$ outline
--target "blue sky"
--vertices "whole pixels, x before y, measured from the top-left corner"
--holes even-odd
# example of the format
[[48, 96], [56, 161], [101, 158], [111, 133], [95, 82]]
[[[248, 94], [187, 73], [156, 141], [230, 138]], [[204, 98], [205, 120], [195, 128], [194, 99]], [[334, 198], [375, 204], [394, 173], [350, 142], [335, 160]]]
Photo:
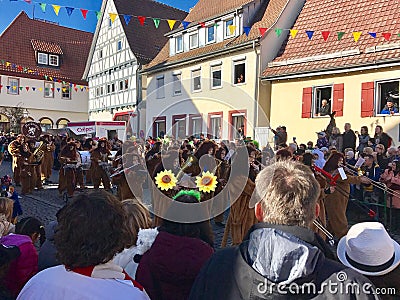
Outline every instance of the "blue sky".
[[[31, 5], [21, 0], [16, 1], [4, 0], [0, 0], [0, 33], [2, 33], [5, 29], [20, 12], [25, 11], [31, 19], [34, 13], [35, 18], [43, 19], [59, 23], [60, 25], [77, 29], [94, 32], [96, 25], [97, 19], [94, 12], [90, 10], [100, 10], [102, 0], [32, 0]], [[158, 0], [158, 1], [178, 8], [187, 11], [197, 3], [197, 0]], [[68, 16], [64, 7], [61, 7], [58, 18], [55, 14], [51, 5], [52, 4], [77, 8], [72, 12], [71, 16]], [[83, 18], [79, 8], [88, 9], [88, 11], [86, 22]], [[45, 13], [44, 14], [38, 2], [47, 4]], [[125, 0], [128, 1], [135, 1], [133, 0]], [[133, 11], [132, 14], [136, 14]]]

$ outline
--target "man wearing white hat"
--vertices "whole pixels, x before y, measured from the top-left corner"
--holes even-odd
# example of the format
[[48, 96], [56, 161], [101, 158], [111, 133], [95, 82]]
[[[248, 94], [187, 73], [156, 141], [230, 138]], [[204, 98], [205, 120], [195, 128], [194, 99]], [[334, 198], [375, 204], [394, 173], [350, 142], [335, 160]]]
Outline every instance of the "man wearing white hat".
[[337, 254], [340, 261], [345, 265], [352, 268], [358, 272], [365, 275], [374, 283], [376, 287], [381, 289], [396, 288], [396, 293], [393, 298], [400, 297], [400, 245], [390, 237], [382, 224], [377, 222], [365, 222], [353, 225], [348, 232], [339, 242], [337, 250]]

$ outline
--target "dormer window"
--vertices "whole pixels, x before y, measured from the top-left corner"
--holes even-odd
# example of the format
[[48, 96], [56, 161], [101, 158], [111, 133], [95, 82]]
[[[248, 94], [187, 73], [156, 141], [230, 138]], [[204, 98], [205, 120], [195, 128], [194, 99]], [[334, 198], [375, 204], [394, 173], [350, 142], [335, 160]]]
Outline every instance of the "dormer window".
[[228, 38], [233, 36], [234, 34], [234, 32], [230, 32], [234, 30], [231, 29], [234, 24], [234, 22], [233, 18], [231, 19], [229, 19], [224, 22], [224, 30], [225, 38]]
[[176, 44], [176, 52], [178, 53], [183, 51], [183, 39], [182, 35], [178, 36], [177, 36], [175, 40]]
[[48, 54], [44, 53], [40, 53], [39, 51], [38, 56], [38, 64], [47, 65], [48, 63]]
[[189, 47], [190, 49], [197, 48], [198, 46], [198, 33], [196, 32], [190, 35], [189, 36]]
[[211, 27], [207, 27], [207, 43], [211, 43], [215, 42], [215, 26], [209, 26]]
[[59, 57], [58, 55], [54, 55], [50, 54], [49, 57], [49, 65], [52, 66], [57, 66], [58, 68], [59, 64]]

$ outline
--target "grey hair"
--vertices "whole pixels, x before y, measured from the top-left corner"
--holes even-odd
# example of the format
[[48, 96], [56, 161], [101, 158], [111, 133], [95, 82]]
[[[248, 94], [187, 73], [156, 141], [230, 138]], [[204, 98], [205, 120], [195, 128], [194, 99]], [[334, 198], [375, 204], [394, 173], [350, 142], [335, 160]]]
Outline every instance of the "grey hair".
[[309, 167], [297, 162], [284, 160], [277, 162], [267, 167], [259, 173], [256, 179], [256, 192], [260, 195], [261, 199], [260, 203], [264, 214], [264, 222], [283, 225], [295, 225], [309, 228], [312, 223], [316, 218], [315, 211], [316, 204], [320, 194], [320, 186]]

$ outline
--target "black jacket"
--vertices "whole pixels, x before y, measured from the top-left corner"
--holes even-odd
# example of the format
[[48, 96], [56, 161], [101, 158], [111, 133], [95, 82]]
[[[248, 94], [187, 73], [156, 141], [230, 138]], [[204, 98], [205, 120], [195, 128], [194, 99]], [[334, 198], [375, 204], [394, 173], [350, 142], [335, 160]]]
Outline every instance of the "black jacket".
[[[350, 284], [357, 285], [361, 288], [363, 284], [372, 285], [368, 279], [349, 268], [327, 257], [334, 257], [322, 239], [308, 229], [295, 226], [274, 225], [260, 223], [253, 226], [250, 230], [248, 236], [238, 247], [228, 248], [216, 252], [202, 269], [193, 285], [189, 299], [271, 299], [380, 299], [373, 295], [336, 293], [329, 292], [328, 286], [335, 286], [339, 290], [341, 285], [345, 287]], [[289, 286], [300, 287], [304, 293], [294, 293], [290, 291]], [[306, 286], [315, 286], [315, 291], [309, 290]], [[278, 283], [286, 284], [278, 289]], [[274, 276], [277, 281], [269, 280]]]
[[343, 135], [343, 151], [347, 148], [352, 148], [353, 150], [353, 152], [356, 148], [356, 136], [353, 130], [350, 129], [348, 132], [344, 132]]

